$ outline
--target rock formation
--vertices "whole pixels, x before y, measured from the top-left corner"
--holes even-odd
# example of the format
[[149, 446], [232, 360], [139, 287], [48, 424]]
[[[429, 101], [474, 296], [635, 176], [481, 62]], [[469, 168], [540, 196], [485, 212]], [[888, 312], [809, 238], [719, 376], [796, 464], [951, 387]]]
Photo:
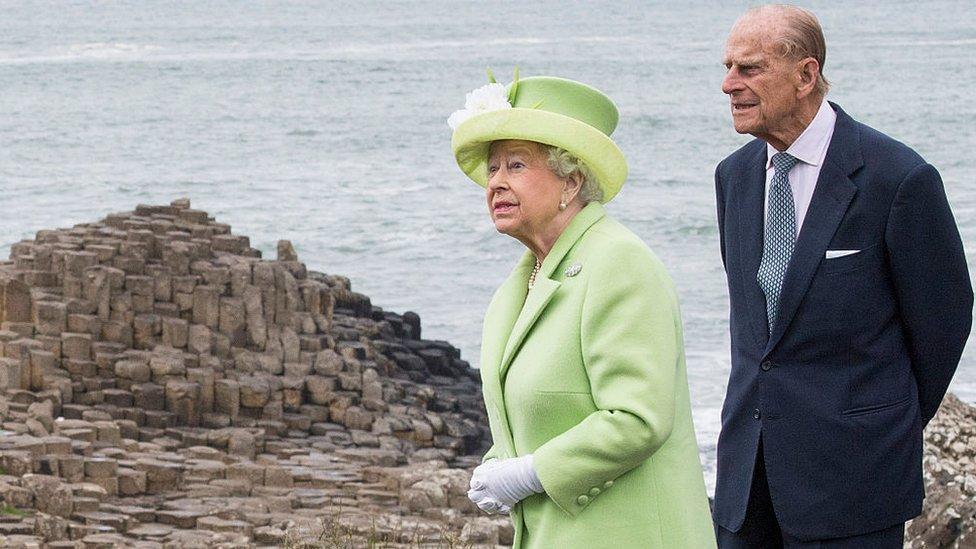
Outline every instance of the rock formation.
[[506, 519], [485, 519], [465, 498], [469, 471], [489, 443], [478, 375], [449, 343], [423, 340], [418, 315], [385, 312], [351, 289], [348, 279], [307, 270], [288, 241], [279, 241], [276, 260], [264, 260], [246, 238], [180, 199], [167, 206], [138, 206], [134, 212], [111, 214], [100, 222], [38, 232], [35, 239], [12, 245], [10, 261], [0, 263], [0, 413], [4, 434], [0, 438], [0, 546], [109, 547], [275, 546], [323, 535], [370, 536], [404, 543], [495, 544], [511, 540]]
[[957, 549], [976, 549], [976, 408], [964, 403], [950, 393], [942, 404], [938, 413], [926, 428], [923, 463], [926, 488], [926, 498], [921, 516], [910, 522], [906, 534], [906, 549], [936, 548]]

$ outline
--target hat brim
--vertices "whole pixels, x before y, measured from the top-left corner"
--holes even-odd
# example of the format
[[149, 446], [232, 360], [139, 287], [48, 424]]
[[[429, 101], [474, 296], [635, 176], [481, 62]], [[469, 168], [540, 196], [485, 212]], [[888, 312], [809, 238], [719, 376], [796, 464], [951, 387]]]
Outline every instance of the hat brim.
[[581, 159], [596, 177], [604, 193], [603, 203], [609, 202], [620, 190], [626, 179], [628, 168], [623, 153], [609, 137], [595, 128], [574, 118], [540, 109], [512, 108], [479, 114], [465, 121], [457, 127], [452, 138], [452, 148], [459, 166], [466, 175], [480, 186], [486, 187], [488, 153], [491, 142], [501, 140], [522, 140], [538, 142], [564, 149]]

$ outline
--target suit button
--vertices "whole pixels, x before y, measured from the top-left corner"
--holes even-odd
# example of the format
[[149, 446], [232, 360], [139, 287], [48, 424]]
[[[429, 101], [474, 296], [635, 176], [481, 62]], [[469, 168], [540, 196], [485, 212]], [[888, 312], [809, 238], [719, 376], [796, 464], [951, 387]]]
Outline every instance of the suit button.
[[760, 411], [758, 408], [754, 410], [753, 417], [755, 420], [759, 420], [761, 416]]
[[591, 497], [595, 497], [599, 495], [601, 491], [598, 487], [594, 487], [590, 489], [589, 494]]
[[763, 361], [761, 365], [761, 369], [764, 371], [768, 371], [772, 369], [773, 365], [772, 362], [768, 361]]
[[603, 486], [603, 489], [606, 490], [613, 486], [614, 482], [611, 480], [607, 481], [606, 481]]
[[589, 503], [590, 499], [588, 496], [584, 495], [580, 495], [576, 500], [578, 505], [583, 506], [587, 505]]

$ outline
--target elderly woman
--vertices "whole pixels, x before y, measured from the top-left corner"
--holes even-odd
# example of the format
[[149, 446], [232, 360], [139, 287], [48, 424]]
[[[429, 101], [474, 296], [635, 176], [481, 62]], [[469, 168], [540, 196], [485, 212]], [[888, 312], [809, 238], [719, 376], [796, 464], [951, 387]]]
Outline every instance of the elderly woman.
[[520, 241], [528, 249], [491, 301], [484, 322], [480, 374], [494, 444], [472, 476], [470, 498], [486, 512], [510, 512], [515, 525], [515, 548], [581, 547], [707, 549], [715, 544], [690, 409], [680, 318], [675, 288], [661, 262], [636, 235], [606, 215], [602, 205], [619, 192], [628, 172], [623, 155], [609, 136], [617, 124], [617, 108], [603, 93], [575, 81], [535, 76], [505, 86], [493, 83], [469, 94], [466, 109], [453, 114], [449, 122], [454, 129], [452, 147], [461, 170], [485, 189], [489, 214], [497, 230]]

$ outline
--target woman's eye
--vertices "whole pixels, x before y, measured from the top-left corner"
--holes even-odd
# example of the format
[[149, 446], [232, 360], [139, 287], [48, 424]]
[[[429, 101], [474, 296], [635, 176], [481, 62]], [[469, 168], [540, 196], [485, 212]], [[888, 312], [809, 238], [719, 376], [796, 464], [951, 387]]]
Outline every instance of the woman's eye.
[[489, 175], [496, 173], [498, 170], [498, 166], [490, 166], [489, 165], [488, 170]]
[[514, 161], [509, 165], [509, 169], [517, 169], [522, 168], [525, 166], [523, 162], [519, 161]]

